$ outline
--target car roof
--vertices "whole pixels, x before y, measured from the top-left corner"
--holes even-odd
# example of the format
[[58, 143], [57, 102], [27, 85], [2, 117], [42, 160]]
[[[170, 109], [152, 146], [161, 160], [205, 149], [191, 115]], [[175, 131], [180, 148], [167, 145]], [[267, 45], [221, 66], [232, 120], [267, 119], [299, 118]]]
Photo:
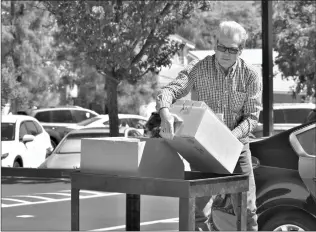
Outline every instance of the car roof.
[[314, 109], [316, 108], [315, 104], [311, 103], [274, 103], [273, 105], [273, 109]]
[[82, 110], [97, 114], [98, 115], [99, 115], [98, 113], [92, 110], [80, 107], [74, 106], [63, 106], [61, 107], [57, 107], [47, 108], [43, 108], [37, 109], [32, 111], [32, 115], [33, 114], [40, 112], [50, 111], [65, 110]]
[[[147, 118], [140, 115], [132, 114], [118, 114], [119, 119], [130, 118], [135, 118], [147, 120]], [[101, 114], [96, 117], [100, 118], [104, 119], [104, 118], [108, 119], [109, 117], [109, 115], [107, 114]]]
[[2, 115], [1, 118], [1, 122], [10, 123], [16, 123], [17, 121], [26, 120], [30, 120], [37, 121], [34, 117], [23, 115]]
[[[71, 135], [76, 134], [84, 134], [101, 133], [108, 133], [110, 132], [110, 128], [108, 127], [94, 127], [96, 128], [92, 127], [94, 128], [84, 128], [76, 130], [74, 130], [70, 131], [68, 135], [73, 134]], [[119, 133], [124, 133], [124, 131], [128, 128], [119, 128]], [[133, 127], [132, 129], [134, 129]]]

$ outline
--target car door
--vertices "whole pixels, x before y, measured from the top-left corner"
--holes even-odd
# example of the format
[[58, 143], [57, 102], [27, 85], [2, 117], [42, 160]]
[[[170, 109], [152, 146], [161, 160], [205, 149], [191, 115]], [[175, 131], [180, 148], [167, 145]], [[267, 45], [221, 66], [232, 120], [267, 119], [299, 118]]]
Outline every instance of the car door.
[[41, 136], [41, 135], [37, 129], [37, 128], [33, 121], [29, 120], [31, 121], [26, 121], [25, 123], [27, 130], [28, 134], [32, 135], [34, 136], [34, 140], [31, 142], [30, 143], [34, 144], [34, 152], [31, 154], [32, 158], [31, 157], [32, 163], [32, 167], [36, 168], [45, 160], [46, 154], [46, 146], [47, 146], [44, 140], [43, 136]]
[[316, 122], [309, 125], [298, 130], [293, 132], [290, 136], [290, 142], [293, 148], [299, 156], [299, 163], [298, 165], [299, 173], [305, 185], [312, 195], [316, 197]]
[[34, 142], [35, 141], [31, 142], [24, 143], [23, 140], [24, 135], [30, 134], [29, 133], [26, 126], [26, 122], [24, 121], [22, 122], [21, 123], [19, 129], [19, 146], [22, 147], [23, 147], [21, 155], [23, 160], [23, 167], [34, 167], [34, 163], [36, 163], [33, 153], [34, 155], [36, 152], [36, 146]]

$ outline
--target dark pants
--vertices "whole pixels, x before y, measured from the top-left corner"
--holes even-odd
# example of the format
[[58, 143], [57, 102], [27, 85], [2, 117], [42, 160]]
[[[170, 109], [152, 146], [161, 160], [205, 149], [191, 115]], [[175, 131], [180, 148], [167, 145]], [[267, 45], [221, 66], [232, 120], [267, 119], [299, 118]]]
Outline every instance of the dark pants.
[[[247, 231], [257, 231], [258, 229], [256, 210], [257, 210], [256, 205], [256, 189], [253, 171], [252, 167], [251, 154], [249, 148], [249, 144], [245, 144], [240, 156], [237, 164], [233, 173], [249, 174], [249, 190], [247, 193]], [[210, 219], [211, 216], [213, 203], [215, 204], [214, 200], [216, 199], [216, 195], [211, 197], [201, 197], [196, 199], [196, 208], [195, 212], [196, 224], [196, 230], [211, 230]], [[233, 211], [236, 212], [237, 208], [237, 194], [231, 194], [230, 197], [231, 202]]]

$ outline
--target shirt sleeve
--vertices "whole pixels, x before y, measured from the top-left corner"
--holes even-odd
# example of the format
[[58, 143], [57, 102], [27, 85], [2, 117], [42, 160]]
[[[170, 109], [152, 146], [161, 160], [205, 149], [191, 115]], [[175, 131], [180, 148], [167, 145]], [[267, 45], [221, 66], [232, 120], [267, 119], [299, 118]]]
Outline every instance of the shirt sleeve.
[[250, 82], [247, 88], [247, 97], [243, 108], [244, 114], [243, 120], [232, 130], [232, 132], [238, 139], [247, 137], [253, 130], [257, 125], [259, 118], [260, 111], [262, 110], [262, 81], [260, 77], [256, 72], [252, 72], [250, 75]]
[[194, 60], [181, 71], [180, 72], [175, 80], [171, 81], [170, 83], [163, 87], [159, 90], [156, 99], [156, 109], [158, 112], [161, 108], [165, 108], [165, 107], [169, 108], [171, 104], [173, 104], [176, 100], [181, 98], [185, 96], [189, 93], [193, 86], [195, 82], [197, 74], [197, 70], [199, 62], [199, 60]]

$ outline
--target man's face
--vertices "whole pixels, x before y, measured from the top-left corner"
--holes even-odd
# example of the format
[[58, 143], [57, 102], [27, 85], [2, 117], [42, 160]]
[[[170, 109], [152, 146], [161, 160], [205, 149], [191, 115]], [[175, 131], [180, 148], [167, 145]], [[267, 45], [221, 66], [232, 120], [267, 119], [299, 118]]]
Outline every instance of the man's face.
[[[222, 34], [221, 33], [215, 46], [215, 55], [219, 63], [223, 68], [227, 69], [233, 65], [234, 64], [241, 53], [240, 49], [239, 48], [239, 38], [237, 37], [233, 38], [229, 38], [226, 36]], [[232, 53], [236, 53], [237, 54], [232, 54]], [[229, 48], [231, 49], [226, 49]]]

